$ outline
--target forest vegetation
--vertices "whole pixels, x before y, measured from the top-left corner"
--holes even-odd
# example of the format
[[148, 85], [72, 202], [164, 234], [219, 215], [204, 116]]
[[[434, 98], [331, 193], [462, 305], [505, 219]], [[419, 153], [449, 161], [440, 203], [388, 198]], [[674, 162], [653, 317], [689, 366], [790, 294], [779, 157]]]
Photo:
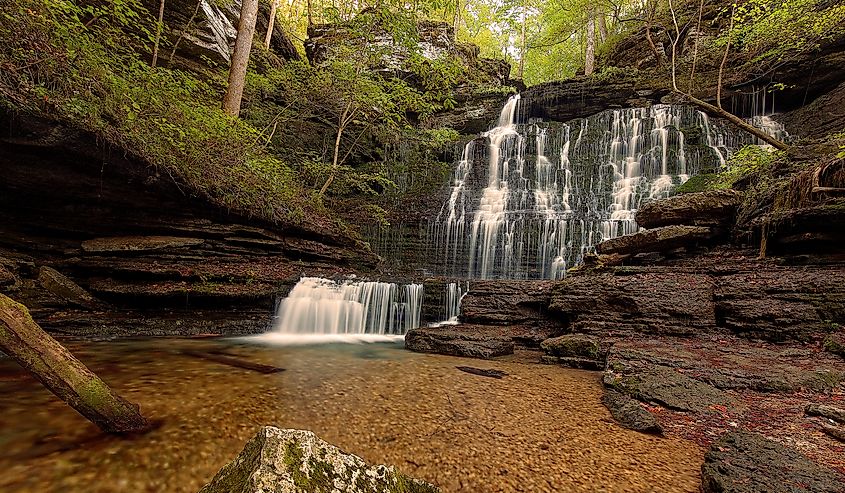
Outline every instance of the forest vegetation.
[[[420, 21], [442, 21], [453, 28], [458, 45], [475, 44], [481, 57], [503, 58], [511, 64], [512, 85], [531, 85], [585, 73], [601, 81], [625, 73], [664, 82], [671, 73], [674, 88], [687, 97], [704, 97], [699, 89], [713, 85], [714, 67], [718, 68], [716, 107], [721, 107], [720, 91], [737, 73], [760, 76], [841, 36], [845, 27], [845, 4], [831, 0], [751, 0], [735, 4], [723, 2], [674, 3], [670, 0], [616, 1], [455, 0], [330, 2], [323, 0], [244, 1], [243, 6], [273, 10], [273, 22], [291, 39], [300, 57], [286, 60], [268, 48], [270, 33], [246, 31], [246, 58], [232, 58], [247, 69], [240, 75], [243, 98], [234, 108], [228, 98], [233, 86], [228, 67], [210, 65], [207, 70], [185, 70], [162, 60], [179, 48], [162, 33], [166, 0], [151, 10], [140, 0], [24, 0], [0, 12], [0, 35], [7, 41], [0, 49], [0, 102], [10, 112], [32, 112], [78, 126], [173, 177], [176, 182], [226, 208], [275, 222], [298, 222], [308, 214], [326, 215], [329, 207], [384, 220], [382, 206], [399, 200], [402, 194], [419, 194], [441, 183], [449, 170], [441, 154], [459, 135], [449, 128], [429, 128], [420, 124], [430, 115], [456, 107], [455, 87], [471, 87], [475, 91], [515, 91], [510, 87], [492, 87], [456, 53], [433, 60], [424, 57], [418, 44]], [[310, 28], [323, 23], [344, 25], [351, 37], [372, 41], [386, 33], [393, 45], [347, 43], [323, 63], [311, 63], [304, 55]], [[613, 52], [625, 40], [644, 40], [654, 54], [651, 67], [619, 66]], [[396, 45], [408, 53], [392, 76], [374, 69]], [[778, 91], [776, 83], [765, 90]]]

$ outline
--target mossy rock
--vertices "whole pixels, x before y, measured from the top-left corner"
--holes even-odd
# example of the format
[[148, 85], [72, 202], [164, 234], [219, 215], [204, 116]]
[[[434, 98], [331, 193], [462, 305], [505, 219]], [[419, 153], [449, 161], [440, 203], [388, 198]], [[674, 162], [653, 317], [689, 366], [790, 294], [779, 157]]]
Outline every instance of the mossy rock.
[[310, 431], [264, 427], [247, 443], [243, 450], [235, 459], [220, 470], [210, 483], [201, 489], [199, 493], [228, 493], [236, 491], [242, 493], [278, 492], [303, 493], [438, 493], [439, 489], [433, 485], [408, 477], [389, 466], [381, 465], [371, 466], [355, 455], [345, 453], [317, 437]]
[[823, 348], [824, 347], [825, 351], [838, 355], [845, 358], [845, 333], [837, 333], [831, 334], [825, 339]]
[[594, 337], [583, 335], [570, 334], [547, 339], [541, 343], [541, 348], [548, 354], [555, 356], [562, 357], [585, 358], [595, 360], [599, 360], [602, 355], [599, 340]]

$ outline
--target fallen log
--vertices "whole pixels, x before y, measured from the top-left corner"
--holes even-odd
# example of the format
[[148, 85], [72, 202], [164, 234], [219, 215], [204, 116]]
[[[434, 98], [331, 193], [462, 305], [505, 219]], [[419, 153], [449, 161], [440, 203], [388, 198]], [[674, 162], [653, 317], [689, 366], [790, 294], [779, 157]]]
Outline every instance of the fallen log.
[[464, 366], [456, 366], [456, 369], [468, 373], [481, 376], [493, 378], [500, 379], [508, 375], [506, 372], [500, 370], [492, 369], [484, 369], [472, 367]]
[[33, 320], [27, 308], [0, 293], [0, 349], [28, 371], [49, 390], [105, 432], [113, 433], [134, 432], [146, 429], [149, 425], [140, 413], [138, 406], [124, 399], [115, 393], [99, 378], [57, 341], [39, 327]]
[[242, 359], [234, 355], [228, 354], [222, 352], [216, 351], [203, 352], [190, 350], [181, 351], [182, 354], [219, 363], [230, 366], [249, 370], [264, 374], [270, 374], [285, 371], [283, 368], [253, 362]]

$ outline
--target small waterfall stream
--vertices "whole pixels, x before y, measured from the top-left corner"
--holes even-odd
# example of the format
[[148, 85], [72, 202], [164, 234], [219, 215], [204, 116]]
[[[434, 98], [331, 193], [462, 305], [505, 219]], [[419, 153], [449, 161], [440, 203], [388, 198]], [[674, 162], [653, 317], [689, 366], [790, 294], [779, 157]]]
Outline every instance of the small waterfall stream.
[[350, 280], [337, 281], [314, 277], [303, 277], [279, 304], [271, 335], [277, 338], [294, 339], [298, 336], [322, 336], [328, 340], [341, 340], [346, 336], [367, 340], [381, 340], [404, 335], [409, 329], [418, 327], [420, 323], [423, 289], [421, 284], [409, 284], [401, 285], [393, 283]]

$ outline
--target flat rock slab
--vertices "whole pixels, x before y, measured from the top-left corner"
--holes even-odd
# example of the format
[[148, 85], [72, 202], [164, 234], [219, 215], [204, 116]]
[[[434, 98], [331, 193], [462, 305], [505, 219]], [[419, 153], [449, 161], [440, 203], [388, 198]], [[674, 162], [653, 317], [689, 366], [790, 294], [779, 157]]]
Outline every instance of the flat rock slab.
[[374, 493], [391, 492], [414, 493], [437, 493], [439, 489], [427, 483], [407, 477], [390, 466], [380, 465], [373, 466], [366, 463], [360, 457], [345, 453], [336, 447], [318, 438], [311, 431], [263, 427], [246, 445], [239, 455], [216, 474], [212, 481], [201, 489], [199, 493], [296, 493], [300, 492], [323, 493]]
[[511, 337], [504, 334], [502, 328], [493, 328], [488, 330], [480, 329], [476, 326], [458, 326], [412, 329], [405, 336], [405, 348], [417, 352], [430, 353], [488, 359], [513, 353], [515, 345]]
[[702, 492], [707, 493], [794, 493], [798, 492], [821, 493], [838, 493], [845, 492], [845, 477], [832, 469], [826, 468], [811, 461], [796, 451], [755, 433], [747, 432], [729, 432], [715, 442], [705, 456], [705, 462], [702, 466]]
[[602, 402], [608, 409], [616, 421], [622, 426], [626, 428], [641, 432], [658, 434], [662, 433], [662, 428], [653, 415], [641, 406], [639, 402], [633, 399], [627, 395], [613, 390], [607, 390], [602, 398]]
[[91, 309], [96, 309], [103, 306], [103, 303], [73, 281], [51, 267], [43, 266], [39, 268], [38, 277], [39, 284], [47, 291], [69, 302], [81, 307]]
[[173, 248], [180, 248], [200, 245], [204, 243], [203, 239], [197, 238], [166, 236], [125, 236], [123, 237], [115, 237], [97, 238], [82, 242], [81, 246], [83, 251], [87, 253], [109, 253], [143, 251], [149, 251]]
[[746, 389], [764, 392], [792, 392], [804, 389], [823, 392], [835, 388], [845, 377], [845, 369], [838, 358], [827, 353], [816, 351], [802, 345], [780, 345], [750, 342], [743, 339], [727, 337], [718, 339], [654, 338], [646, 340], [631, 340], [619, 341], [614, 344], [608, 357], [607, 368], [624, 377], [631, 377], [648, 372], [657, 367], [667, 368], [718, 389], [727, 390], [741, 390]]
[[649, 202], [641, 206], [636, 213], [636, 221], [639, 226], [646, 228], [654, 228], [671, 225], [681, 225], [712, 226], [721, 224], [731, 220], [742, 200], [743, 196], [739, 191], [730, 190], [717, 190], [677, 195], [669, 198]]
[[691, 412], [704, 412], [714, 406], [727, 406], [732, 405], [732, 400], [727, 394], [708, 384], [690, 377], [673, 368], [657, 365], [623, 373], [619, 373], [613, 370], [614, 366], [608, 365], [603, 381], [606, 386], [625, 393], [641, 401], [652, 402], [673, 410]]
[[715, 236], [711, 228], [702, 226], [666, 226], [659, 228], [639, 231], [639, 232], [610, 239], [600, 243], [596, 247], [597, 252], [601, 254], [630, 254], [667, 251], [682, 247], [694, 246], [702, 242], [709, 240]]

